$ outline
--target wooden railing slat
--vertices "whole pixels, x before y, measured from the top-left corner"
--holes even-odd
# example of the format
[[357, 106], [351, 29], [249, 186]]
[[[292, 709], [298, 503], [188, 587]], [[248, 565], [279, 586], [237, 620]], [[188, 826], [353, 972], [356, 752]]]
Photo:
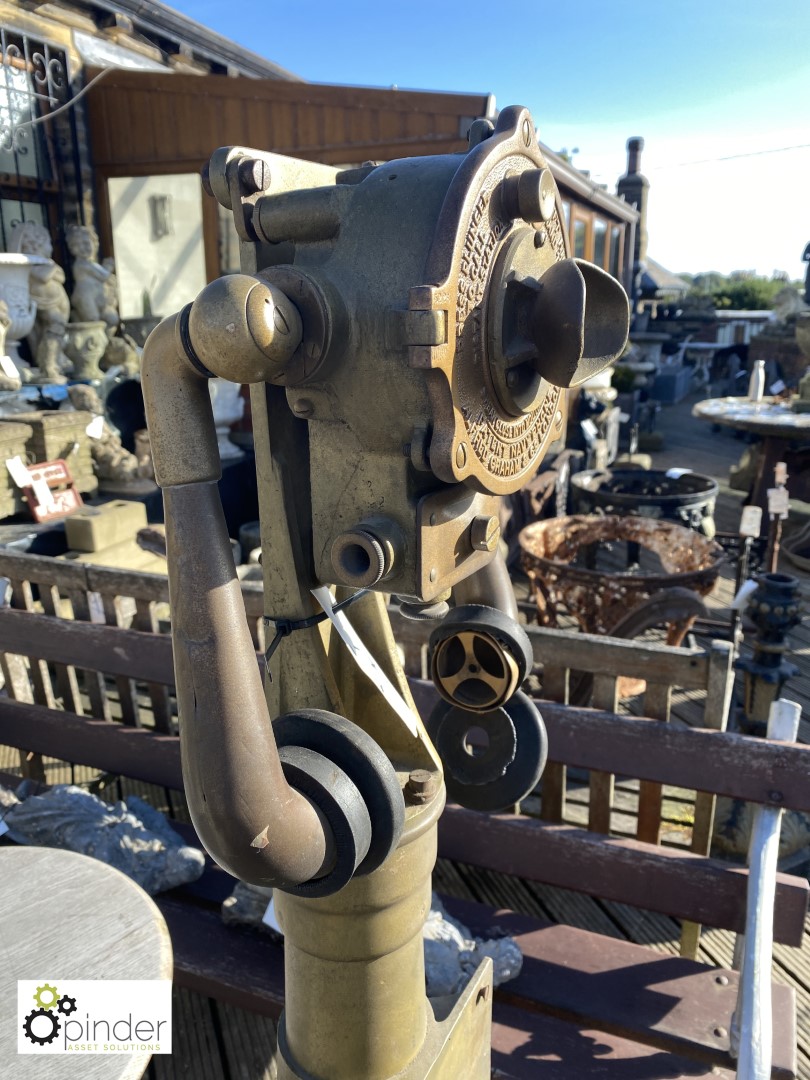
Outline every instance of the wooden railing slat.
[[[606, 835], [610, 833], [611, 813], [613, 799], [615, 778], [613, 772], [592, 768], [589, 780], [589, 813], [588, 822], [590, 831]], [[613, 712], [618, 708], [618, 680], [616, 675], [594, 674], [592, 698], [594, 707]], [[577, 653], [577, 666], [579, 669], [579, 653]]]

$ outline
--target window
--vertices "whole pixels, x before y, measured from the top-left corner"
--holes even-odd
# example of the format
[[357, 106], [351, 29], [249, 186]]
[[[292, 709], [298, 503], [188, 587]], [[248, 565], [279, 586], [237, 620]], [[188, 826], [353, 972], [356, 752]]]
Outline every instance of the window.
[[611, 274], [617, 279], [621, 279], [622, 261], [622, 226], [613, 224], [610, 230], [610, 264], [609, 269]]
[[603, 219], [596, 217], [593, 222], [594, 242], [593, 262], [600, 267], [606, 269], [607, 241], [608, 225]]
[[[35, 221], [48, 227], [58, 245], [57, 226], [65, 222], [65, 191], [61, 167], [65, 160], [71, 160], [78, 189], [81, 184], [80, 171], [77, 167], [77, 145], [74, 110], [70, 109], [49, 123], [30, 124], [70, 101], [71, 94], [65, 51], [0, 27], [0, 248], [7, 250], [10, 230], [19, 221]], [[73, 223], [82, 223], [80, 211], [71, 215]], [[81, 190], [73, 192], [77, 204], [82, 205]]]
[[573, 224], [573, 252], [575, 258], [586, 258], [587, 229], [587, 222], [575, 216]]

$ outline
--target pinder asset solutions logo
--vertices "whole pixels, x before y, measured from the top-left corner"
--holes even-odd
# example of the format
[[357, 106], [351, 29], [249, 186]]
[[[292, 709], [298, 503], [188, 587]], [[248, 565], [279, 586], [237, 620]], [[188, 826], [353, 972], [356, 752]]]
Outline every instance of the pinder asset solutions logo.
[[171, 980], [62, 980], [51, 982], [18, 980], [18, 1031], [17, 1050], [19, 1054], [134, 1054], [140, 1052], [152, 1054], [171, 1054]]

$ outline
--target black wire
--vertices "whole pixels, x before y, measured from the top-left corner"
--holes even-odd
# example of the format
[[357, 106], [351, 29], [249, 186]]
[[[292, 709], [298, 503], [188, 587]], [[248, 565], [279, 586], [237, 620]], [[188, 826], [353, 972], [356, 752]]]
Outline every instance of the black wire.
[[[312, 628], [329, 618], [329, 613], [323, 611], [301, 620], [278, 619], [268, 616], [262, 617], [265, 625], [272, 623], [275, 627], [276, 632], [264, 655], [265, 666], [268, 676], [272, 678], [269, 668], [270, 661], [283, 638], [290, 635], [293, 631]], [[357, 592], [332, 608], [332, 613], [342, 611], [353, 602], [368, 593], [369, 589], [362, 589]]]

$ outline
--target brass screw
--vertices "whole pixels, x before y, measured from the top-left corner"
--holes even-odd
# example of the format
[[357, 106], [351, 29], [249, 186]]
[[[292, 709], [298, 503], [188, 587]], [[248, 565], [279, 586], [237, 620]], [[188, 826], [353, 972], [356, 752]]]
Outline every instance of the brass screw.
[[243, 158], [238, 165], [238, 176], [240, 185], [244, 194], [252, 194], [266, 189], [270, 182], [269, 169], [263, 159]]
[[498, 517], [481, 515], [473, 519], [470, 528], [470, 541], [474, 550], [493, 552], [499, 541], [500, 537], [500, 526]]
[[724, 975], [720, 975], [715, 978], [716, 984], [723, 986], [727, 986], [729, 983], [728, 977]]
[[524, 143], [527, 147], [531, 145], [532, 137], [532, 125], [530, 120], [526, 118], [523, 123], [522, 130], [523, 139]]
[[535, 231], [534, 240], [534, 245], [536, 248], [540, 248], [544, 246], [547, 240], [547, 232], [543, 229], [539, 229]]
[[437, 787], [437, 779], [435, 774], [424, 768], [411, 771], [405, 787], [405, 795], [409, 802], [419, 804], [428, 802], [435, 795]]
[[462, 469], [466, 465], [467, 457], [467, 450], [465, 442], [460, 442], [457, 447], [455, 457], [457, 469]]

